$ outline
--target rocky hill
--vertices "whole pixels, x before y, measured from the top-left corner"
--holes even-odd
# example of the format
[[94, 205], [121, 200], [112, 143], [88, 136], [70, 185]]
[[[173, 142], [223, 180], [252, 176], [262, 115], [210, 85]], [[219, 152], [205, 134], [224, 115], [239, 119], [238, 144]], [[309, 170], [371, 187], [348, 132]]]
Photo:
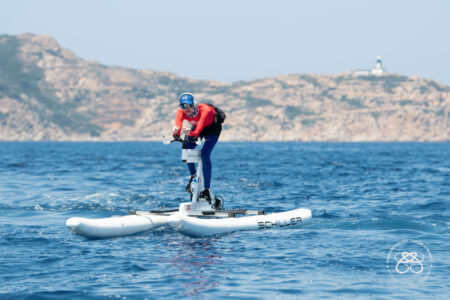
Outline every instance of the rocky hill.
[[213, 103], [226, 111], [228, 115], [221, 140], [273, 141], [449, 141], [450, 88], [436, 81], [417, 77], [408, 77], [395, 74], [357, 76], [347, 73], [328, 75], [295, 74], [230, 83], [188, 79], [170, 73], [147, 70], [138, 70], [102, 65], [94, 61], [82, 60], [68, 50], [61, 48], [55, 40], [49, 37], [28, 34], [17, 36], [0, 35], [0, 140], [159, 140], [161, 135], [169, 133], [177, 107], [177, 96], [187, 90], [198, 95], [201, 101]]

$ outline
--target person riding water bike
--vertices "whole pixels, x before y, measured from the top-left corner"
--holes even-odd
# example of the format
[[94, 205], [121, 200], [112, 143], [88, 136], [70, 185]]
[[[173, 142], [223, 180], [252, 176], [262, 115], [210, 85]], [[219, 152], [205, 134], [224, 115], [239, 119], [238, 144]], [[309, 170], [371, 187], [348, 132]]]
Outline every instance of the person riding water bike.
[[[195, 141], [198, 137], [206, 139], [201, 152], [201, 156], [203, 164], [204, 190], [200, 192], [199, 198], [203, 198], [210, 203], [213, 199], [210, 190], [212, 167], [210, 156], [212, 151], [218, 140], [222, 129], [222, 123], [225, 117], [224, 113], [217, 108], [209, 104], [203, 103], [199, 103], [196, 97], [190, 93], [183, 93], [179, 99], [179, 108], [176, 114], [175, 124], [173, 130], [173, 135], [179, 137], [182, 129], [186, 135], [187, 139], [192, 141], [183, 144], [183, 149], [193, 149], [196, 145]], [[186, 191], [190, 192], [191, 183], [196, 174], [195, 163], [187, 163], [191, 177], [186, 187]], [[190, 128], [182, 128], [183, 120], [187, 120], [194, 127]], [[223, 118], [220, 117], [219, 111], [223, 114]]]

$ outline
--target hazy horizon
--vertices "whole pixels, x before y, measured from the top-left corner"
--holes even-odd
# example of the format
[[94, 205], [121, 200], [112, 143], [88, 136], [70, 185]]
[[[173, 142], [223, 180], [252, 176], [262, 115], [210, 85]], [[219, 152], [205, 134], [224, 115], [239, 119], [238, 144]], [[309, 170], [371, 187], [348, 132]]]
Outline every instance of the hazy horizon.
[[207, 79], [228, 82], [297, 73], [334, 74], [352, 70], [374, 68], [376, 56], [381, 56], [387, 71], [409, 76], [418, 76], [434, 79], [450, 86], [450, 40], [445, 37], [450, 26], [450, 2], [442, 0], [426, 1], [360, 1], [352, 0], [338, 1], [324, 0], [311, 3], [304, 1], [232, 1], [222, 2], [169, 0], [162, 2], [137, 0], [133, 1], [66, 1], [62, 2], [47, 0], [39, 1], [20, 0], [0, 3], [0, 33], [15, 35], [27, 33], [52, 36], [60, 45], [86, 60], [95, 60], [105, 65], [173, 72], [178, 75], [198, 79]]

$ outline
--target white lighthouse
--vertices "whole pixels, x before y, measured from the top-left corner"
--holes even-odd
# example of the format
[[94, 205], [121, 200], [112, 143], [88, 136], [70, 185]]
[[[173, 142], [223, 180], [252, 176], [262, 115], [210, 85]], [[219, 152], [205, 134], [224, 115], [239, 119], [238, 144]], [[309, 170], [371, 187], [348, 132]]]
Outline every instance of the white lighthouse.
[[381, 75], [386, 71], [383, 68], [381, 57], [382, 56], [377, 56], [376, 64], [374, 69], [373, 70], [372, 68], [370, 73], [374, 75]]

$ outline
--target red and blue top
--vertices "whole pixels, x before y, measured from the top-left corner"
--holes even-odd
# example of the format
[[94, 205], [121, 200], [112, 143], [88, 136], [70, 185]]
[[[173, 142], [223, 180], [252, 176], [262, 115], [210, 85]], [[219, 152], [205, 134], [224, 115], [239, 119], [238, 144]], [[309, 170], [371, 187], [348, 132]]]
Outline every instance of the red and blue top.
[[176, 114], [175, 125], [181, 129], [176, 133], [179, 135], [181, 131], [183, 120], [187, 120], [191, 124], [195, 126], [194, 130], [190, 132], [189, 136], [197, 137], [201, 133], [204, 128], [209, 126], [213, 124], [214, 122], [216, 112], [215, 112], [214, 108], [204, 103], [200, 103], [198, 106], [199, 111], [197, 115], [193, 118], [189, 118], [186, 114], [182, 108], [179, 108]]

